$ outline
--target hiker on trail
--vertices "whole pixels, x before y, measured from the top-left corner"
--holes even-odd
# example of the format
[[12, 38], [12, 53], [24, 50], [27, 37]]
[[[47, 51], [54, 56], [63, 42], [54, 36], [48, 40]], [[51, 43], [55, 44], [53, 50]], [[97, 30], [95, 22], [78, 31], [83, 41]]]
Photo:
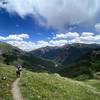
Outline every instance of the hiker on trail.
[[16, 66], [16, 76], [19, 77], [20, 77], [20, 74], [22, 70], [22, 66], [19, 64], [17, 65]]

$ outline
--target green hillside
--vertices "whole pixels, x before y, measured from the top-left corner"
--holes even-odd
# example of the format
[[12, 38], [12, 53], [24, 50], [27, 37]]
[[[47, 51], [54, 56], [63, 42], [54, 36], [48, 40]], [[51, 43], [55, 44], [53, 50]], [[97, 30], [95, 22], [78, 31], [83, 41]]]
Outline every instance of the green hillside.
[[89, 80], [84, 83], [90, 85], [93, 87], [99, 92], [100, 92], [100, 80], [95, 80], [97, 79], [93, 80]]
[[40, 72], [41, 71], [46, 71], [51, 73], [52, 72], [58, 72], [56, 71], [60, 70], [61, 66], [62, 65], [58, 64], [57, 63], [58, 67], [55, 66], [55, 62], [53, 62], [53, 61], [38, 57], [36, 57], [27, 52], [21, 50], [15, 47], [8, 44], [2, 43], [0, 45], [0, 62], [8, 65], [13, 65], [15, 66], [17, 64], [21, 64], [23, 67], [28, 69], [31, 70]]
[[[89, 80], [85, 82], [81, 82], [72, 80], [67, 78], [62, 77], [58, 74], [39, 73], [35, 73], [31, 71], [23, 70], [23, 71], [19, 85], [19, 86], [21, 90], [22, 95], [24, 99], [25, 100], [59, 100], [93, 100], [99, 100], [100, 96], [100, 80]], [[13, 66], [3, 65], [5, 64], [0, 64], [0, 100], [13, 100], [11, 92], [11, 86], [15, 79], [16, 79], [15, 72], [15, 68]]]
[[[22, 76], [21, 78], [20, 85], [19, 83], [21, 90], [21, 92], [24, 98], [24, 100], [100, 100], [100, 92], [98, 92], [94, 87], [93, 89], [92, 85], [88, 85], [87, 83], [85, 84], [86, 83], [70, 80], [72, 79], [64, 78], [62, 77], [57, 74], [38, 73], [34, 73], [29, 71], [24, 71]], [[100, 89], [100, 85], [99, 83], [99, 87]]]
[[69, 66], [67, 66], [59, 72], [61, 75], [66, 77], [73, 78], [79, 80], [95, 79], [100, 79], [100, 75], [98, 75], [96, 74], [100, 72], [100, 54], [98, 53], [97, 55], [97, 52], [100, 52], [100, 49], [97, 49], [93, 51], [96, 53], [91, 52], [84, 55], [79, 59], [80, 60], [74, 63]]
[[14, 67], [5, 65], [4, 64], [0, 64], [0, 100], [13, 100], [11, 92], [11, 86], [13, 82], [14, 82], [16, 78], [15, 74], [15, 70]]

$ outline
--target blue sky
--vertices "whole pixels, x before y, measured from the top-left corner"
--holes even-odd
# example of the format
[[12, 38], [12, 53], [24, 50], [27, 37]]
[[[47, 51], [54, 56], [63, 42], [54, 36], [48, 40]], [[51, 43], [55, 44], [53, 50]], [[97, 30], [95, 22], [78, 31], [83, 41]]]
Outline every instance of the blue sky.
[[12, 0], [0, 0], [0, 41], [2, 41], [18, 47], [21, 49], [28, 51], [47, 46], [60, 46], [71, 43], [89, 43], [87, 44], [95, 43], [100, 44], [100, 0], [52, 0], [25, 0], [13, 0], [13, 3]]
[[[53, 32], [55, 31], [52, 29], [47, 29], [43, 26], [39, 25], [39, 23], [33, 18], [29, 16], [24, 17], [26, 18], [21, 18], [21, 17], [15, 14], [16, 15], [12, 15], [7, 12], [3, 9], [1, 9], [0, 14], [0, 33], [2, 36], [6, 36], [10, 34], [18, 34], [25, 33], [29, 34], [32, 38], [33, 41], [39, 40], [43, 38], [46, 39], [47, 36]], [[40, 35], [42, 36], [39, 36]]]

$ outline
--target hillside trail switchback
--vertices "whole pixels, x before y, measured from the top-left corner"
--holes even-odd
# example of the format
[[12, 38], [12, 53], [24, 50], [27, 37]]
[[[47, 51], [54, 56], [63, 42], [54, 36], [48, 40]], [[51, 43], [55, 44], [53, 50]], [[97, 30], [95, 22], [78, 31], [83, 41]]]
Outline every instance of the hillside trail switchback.
[[18, 84], [20, 80], [20, 78], [18, 78], [13, 82], [12, 86], [12, 90], [11, 90], [13, 97], [14, 100], [23, 100], [22, 96], [21, 95], [20, 90]]

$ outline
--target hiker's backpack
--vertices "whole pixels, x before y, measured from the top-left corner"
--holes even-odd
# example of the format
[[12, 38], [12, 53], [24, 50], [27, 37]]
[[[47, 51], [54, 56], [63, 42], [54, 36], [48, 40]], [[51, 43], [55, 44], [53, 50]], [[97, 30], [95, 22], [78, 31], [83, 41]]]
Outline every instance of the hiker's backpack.
[[19, 67], [19, 71], [22, 71], [22, 67]]

